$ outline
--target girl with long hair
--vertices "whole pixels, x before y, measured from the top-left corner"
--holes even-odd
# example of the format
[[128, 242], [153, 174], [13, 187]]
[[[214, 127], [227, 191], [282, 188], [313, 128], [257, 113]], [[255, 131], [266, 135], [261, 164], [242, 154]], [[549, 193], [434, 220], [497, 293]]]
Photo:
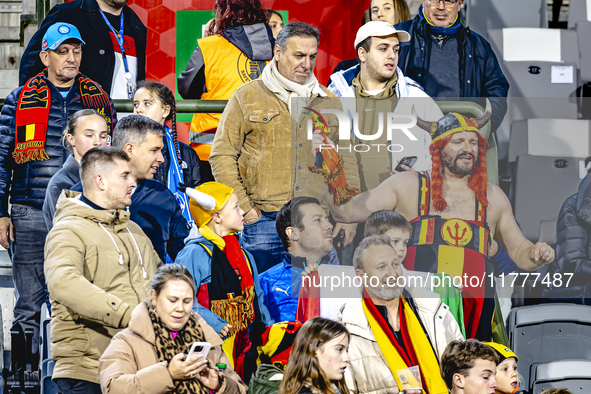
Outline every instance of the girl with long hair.
[[335, 321], [318, 317], [309, 320], [299, 329], [293, 345], [288, 363], [279, 389], [278, 394], [298, 394], [303, 393], [326, 394], [349, 394], [344, 376], [345, 370], [349, 362], [348, 349], [350, 334], [345, 326]]

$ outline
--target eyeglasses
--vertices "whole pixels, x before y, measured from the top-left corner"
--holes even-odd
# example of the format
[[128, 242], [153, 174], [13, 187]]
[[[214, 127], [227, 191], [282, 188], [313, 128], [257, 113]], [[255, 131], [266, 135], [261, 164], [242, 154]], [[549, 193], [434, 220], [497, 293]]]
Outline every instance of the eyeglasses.
[[440, 2], [443, 2], [446, 8], [450, 9], [454, 7], [458, 0], [428, 0], [428, 4], [430, 7], [434, 7], [438, 6]]

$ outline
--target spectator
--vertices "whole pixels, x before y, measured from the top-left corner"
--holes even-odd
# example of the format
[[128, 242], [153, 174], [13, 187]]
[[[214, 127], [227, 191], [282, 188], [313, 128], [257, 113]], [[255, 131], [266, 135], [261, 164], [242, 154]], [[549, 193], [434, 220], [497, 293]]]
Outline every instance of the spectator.
[[498, 356], [492, 348], [474, 339], [469, 339], [465, 341], [453, 341], [448, 344], [441, 359], [441, 375], [445, 382], [451, 394], [488, 393], [493, 394], [498, 387], [495, 377], [496, 365], [498, 362]]
[[31, 77], [43, 70], [43, 65], [39, 61], [38, 57], [43, 45], [43, 38], [50, 26], [60, 22], [66, 22], [76, 26], [87, 45], [80, 67], [81, 72], [99, 83], [112, 99], [131, 99], [136, 82], [145, 79], [145, 68], [147, 29], [132, 9], [126, 5], [128, 0], [76, 0], [54, 6], [44, 20], [39, 29], [32, 37], [21, 59], [19, 70], [19, 82], [22, 86]]
[[273, 34], [273, 38], [276, 39], [279, 32], [283, 29], [284, 25], [283, 16], [282, 18], [281, 14], [276, 11], [272, 10], [268, 10], [269, 16], [269, 18], [268, 23], [272, 30]]
[[[385, 21], [393, 25], [411, 19], [408, 7], [406, 0], [372, 0], [368, 9], [363, 15], [361, 26], [363, 26], [370, 21]], [[333, 75], [339, 71], [343, 71], [359, 64], [359, 57], [354, 57], [356, 58], [341, 61], [333, 71]]]
[[[197, 40], [197, 47], [191, 56], [186, 69], [178, 78], [178, 92], [184, 99], [228, 100], [236, 89], [245, 83], [259, 78], [265, 65], [272, 59], [274, 42], [273, 32], [267, 24], [268, 16], [267, 12], [261, 5], [260, 0], [216, 0], [214, 9], [216, 17], [214, 23], [210, 24], [208, 37]], [[195, 113], [191, 123], [190, 141], [196, 144], [195, 149], [204, 165], [202, 172], [204, 181], [214, 180], [207, 162], [211, 152], [211, 147], [221, 115], [217, 113]]]
[[551, 388], [553, 389], [548, 389], [543, 391], [541, 394], [574, 394], [571, 392], [567, 390], [569, 389], [563, 388]]
[[[559, 302], [569, 301], [584, 304], [591, 304], [591, 288], [588, 284], [591, 280], [591, 203], [591, 175], [587, 174], [579, 186], [577, 193], [566, 199], [560, 211], [557, 223], [556, 248], [557, 259], [549, 266], [548, 273], [553, 279], [556, 274], [563, 276], [573, 274], [568, 286], [564, 285], [543, 289], [543, 297], [553, 299]], [[590, 162], [591, 158], [585, 160], [586, 165]]]
[[520, 389], [519, 386], [519, 375], [517, 369], [517, 363], [518, 359], [517, 355], [504, 345], [492, 342], [484, 342], [484, 344], [493, 348], [499, 359], [496, 369], [495, 379], [499, 387], [495, 390], [497, 394], [529, 394], [528, 392]]
[[[164, 127], [166, 134], [165, 143], [162, 150], [162, 154], [165, 162], [157, 168], [155, 179], [165, 184], [176, 197], [185, 218], [190, 225], [194, 224], [189, 211], [188, 197], [179, 188], [179, 184], [191, 187], [195, 187], [201, 183], [200, 168], [200, 161], [194, 150], [188, 145], [178, 141], [176, 123], [176, 100], [171, 90], [164, 84], [152, 81], [140, 81], [133, 98], [134, 114], [143, 115], [159, 123]], [[172, 123], [172, 129], [164, 124], [170, 119]]]
[[318, 317], [309, 320], [300, 327], [294, 341], [289, 360], [277, 394], [293, 394], [316, 393], [324, 394], [349, 393], [344, 377], [344, 373], [350, 360], [348, 353], [349, 342], [351, 335], [343, 325], [334, 321]]
[[486, 97], [492, 102], [492, 132], [497, 129], [504, 117], [507, 109], [506, 99], [509, 85], [501, 70], [497, 59], [490, 45], [483, 37], [463, 26], [458, 14], [464, 0], [424, 0], [417, 16], [412, 20], [396, 24], [395, 29], [407, 31], [412, 38], [409, 42], [401, 44], [399, 56], [399, 66], [403, 73], [420, 84], [428, 95], [434, 98], [454, 98], [465, 97], [474, 100], [484, 107]]
[[[422, 289], [414, 289], [413, 293], [397, 286], [398, 278], [402, 276], [402, 258], [394, 251], [389, 237], [382, 235], [374, 235], [364, 239], [356, 249], [353, 262], [358, 276], [366, 278], [363, 291], [363, 298], [349, 300], [341, 309], [341, 321], [352, 333], [350, 346], [351, 364], [345, 374], [347, 386], [356, 393], [391, 392], [396, 393], [403, 390], [395, 376], [395, 371], [418, 365], [427, 392], [439, 393], [445, 391], [445, 383], [439, 377], [439, 360], [447, 343], [453, 340], [463, 338], [455, 319], [436, 294]], [[380, 284], [374, 285], [373, 277], [378, 278]]]
[[[325, 207], [322, 185], [323, 175], [310, 173], [306, 167], [314, 165], [315, 157], [309, 154], [311, 143], [306, 134], [308, 116], [303, 114], [302, 108], [292, 108], [292, 97], [310, 97], [306, 107], [318, 110], [335, 106], [334, 101], [322, 99], [335, 96], [319, 84], [313, 72], [316, 60], [319, 37], [318, 29], [304, 23], [295, 22], [287, 24], [278, 36], [274, 60], [265, 68], [261, 79], [238, 88], [229, 101], [222, 115], [212, 152], [211, 161], [213, 172], [217, 180], [232, 187], [238, 195], [241, 207], [246, 213], [244, 220], [243, 242], [244, 248], [253, 254], [261, 273], [281, 262], [283, 250], [275, 225], [275, 218], [279, 209], [293, 197], [306, 196], [317, 197]], [[353, 188], [359, 187], [357, 167], [353, 154], [343, 150], [344, 172], [349, 185]], [[347, 233], [345, 245], [350, 244], [355, 233], [356, 225], [337, 224], [333, 231], [333, 238], [344, 228]], [[300, 126], [292, 144], [292, 123]], [[330, 127], [330, 138], [334, 141], [337, 136], [336, 127]], [[336, 124], [336, 116], [324, 115], [326, 119]], [[291, 171], [291, 162], [298, 166]]]
[[276, 223], [277, 232], [286, 252], [282, 262], [261, 274], [260, 278], [264, 296], [264, 303], [268, 307], [273, 319], [278, 322], [295, 320], [302, 277], [302, 274], [307, 267], [307, 273], [315, 271], [320, 264], [339, 264], [333, 245], [332, 232], [333, 227], [317, 199], [309, 197], [296, 197], [285, 204], [277, 214]]
[[[78, 110], [89, 108], [98, 110], [107, 122], [109, 134], [115, 118], [115, 111], [108, 96], [97, 83], [78, 72], [81, 59], [81, 48], [84, 43], [75, 27], [65, 23], [57, 23], [48, 28], [43, 39], [43, 50], [38, 54], [46, 69], [9, 94], [2, 109], [0, 117], [0, 206], [0, 245], [10, 250], [16, 297], [13, 328], [32, 328], [34, 332], [32, 347], [33, 355], [38, 352], [39, 319], [42, 305], [47, 296], [43, 271], [43, 258], [45, 239], [47, 233], [42, 208], [49, 180], [62, 166], [67, 155], [61, 141], [69, 117]], [[26, 354], [26, 349], [14, 349], [15, 354]], [[7, 204], [10, 195], [11, 217], [9, 217]]]
[[[436, 103], [431, 99], [415, 81], [404, 76], [397, 66], [400, 43], [408, 41], [410, 37], [407, 32], [397, 30], [389, 23], [382, 21], [372, 21], [364, 25], [358, 30], [354, 45], [361, 63], [347, 70], [332, 75], [329, 89], [339, 97], [356, 97], [356, 107], [350, 108], [351, 115], [358, 114], [358, 128], [363, 135], [375, 135], [379, 124], [377, 117], [386, 113], [411, 114], [413, 106], [421, 117], [433, 120], [440, 119], [443, 115]], [[406, 156], [416, 156], [418, 159], [413, 168], [417, 171], [425, 171], [430, 169], [431, 165], [429, 150], [432, 135], [419, 127], [413, 127], [412, 132], [417, 141], [405, 140], [404, 150], [399, 152], [382, 149], [376, 152], [357, 154], [363, 191], [377, 187], [384, 180], [390, 176], [398, 161]], [[391, 145], [392, 141], [387, 140], [387, 133], [383, 133], [380, 137], [371, 141], [375, 144]], [[365, 143], [356, 137], [355, 144]], [[402, 167], [408, 171], [410, 167]], [[372, 109], [369, 113], [366, 109]]]
[[64, 163], [62, 168], [56, 172], [49, 181], [43, 205], [43, 213], [48, 232], [53, 226], [53, 218], [55, 213], [57, 202], [62, 190], [68, 190], [77, 183], [80, 182], [79, 163], [83, 155], [90, 149], [95, 146], [106, 145], [110, 139], [108, 132], [108, 127], [104, 118], [95, 109], [86, 109], [75, 112], [69, 119], [67, 127], [64, 132], [62, 143], [67, 145], [72, 151]]
[[[552, 262], [554, 258], [554, 250], [545, 242], [532, 243], [523, 236], [512, 214], [510, 203], [500, 188], [487, 182], [485, 149], [488, 143], [478, 130], [490, 120], [491, 110], [489, 103], [484, 115], [477, 119], [469, 119], [457, 113], [450, 113], [436, 122], [426, 122], [417, 117], [418, 125], [426, 130], [435, 130], [430, 148], [433, 165], [431, 171], [417, 174], [406, 172], [390, 177], [376, 188], [355, 197], [349, 203], [330, 207], [335, 219], [351, 222], [364, 222], [372, 212], [383, 209], [395, 210], [407, 219], [413, 225], [413, 236], [408, 245], [408, 253], [404, 263], [406, 269], [433, 273], [442, 272], [460, 272], [468, 277], [481, 277], [494, 271], [493, 261], [505, 250], [521, 269], [532, 271]], [[492, 333], [491, 323], [494, 309], [494, 284], [463, 281], [463, 309], [467, 337], [490, 340]], [[490, 234], [497, 234], [501, 243], [491, 239]], [[471, 205], [474, 210], [472, 214], [466, 213]], [[489, 234], [482, 237], [475, 234]], [[487, 214], [492, 211], [499, 215]], [[453, 258], [446, 253], [454, 253]]]
[[[114, 131], [113, 146], [123, 149], [129, 157], [132, 176], [137, 180], [137, 185], [132, 196], [132, 203], [129, 209], [131, 220], [138, 224], [150, 239], [163, 262], [172, 262], [184, 245], [184, 240], [189, 234], [190, 228], [175, 197], [165, 185], [153, 179], [159, 166], [164, 161], [161, 152], [165, 133], [163, 127], [158, 123], [146, 117], [137, 115], [130, 115], [121, 120]], [[71, 188], [76, 191], [81, 191], [81, 184], [79, 183]]]
[[[232, 368], [222, 349], [222, 340], [206, 322], [197, 314], [191, 311], [194, 295], [196, 291], [193, 279], [187, 269], [178, 264], [168, 264], [159, 268], [151, 281], [151, 298], [139, 304], [132, 313], [128, 328], [115, 335], [100, 359], [99, 365], [101, 385], [104, 394], [112, 394], [149, 392], [154, 394], [175, 393], [208, 393], [229, 394], [246, 394], [246, 387]], [[197, 354], [188, 357], [189, 351], [194, 342], [209, 342], [211, 346], [206, 359], [200, 360]], [[216, 366], [220, 362], [227, 366], [222, 374]]]
[[201, 235], [197, 238], [188, 240], [186, 246], [178, 255], [177, 262], [188, 268], [192, 275], [197, 289], [197, 303], [194, 308], [204, 319], [222, 338], [228, 337], [224, 344], [225, 353], [232, 355], [232, 364], [239, 375], [243, 376], [243, 359], [249, 345], [247, 326], [254, 321], [263, 321], [267, 326], [274, 323], [263, 301], [263, 294], [260, 284], [256, 265], [252, 255], [241, 247], [237, 233], [243, 229], [243, 212], [238, 203], [238, 198], [231, 187], [215, 182], [207, 182], [194, 189], [188, 188], [187, 192], [191, 198], [189, 208]]
[[128, 325], [133, 308], [148, 296], [150, 279], [157, 269], [160, 260], [150, 241], [136, 224], [132, 222], [125, 208], [131, 204], [131, 193], [136, 184], [131, 172], [128, 156], [121, 149], [106, 147], [93, 147], [83, 157], [80, 164], [83, 193], [64, 191], [58, 201], [55, 225], [47, 236], [45, 262], [45, 273], [52, 306], [51, 335], [51, 354], [56, 362], [52, 377], [63, 394], [84, 393], [101, 393], [98, 370], [99, 358], [113, 335]]

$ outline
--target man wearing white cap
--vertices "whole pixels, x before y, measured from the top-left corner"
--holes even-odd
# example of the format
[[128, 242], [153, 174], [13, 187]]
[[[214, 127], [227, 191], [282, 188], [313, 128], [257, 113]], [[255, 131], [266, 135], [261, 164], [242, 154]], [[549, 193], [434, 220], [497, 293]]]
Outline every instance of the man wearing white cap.
[[[419, 116], [434, 120], [444, 116], [435, 103], [415, 81], [404, 76], [397, 66], [400, 43], [411, 40], [409, 34], [401, 30], [397, 30], [389, 23], [382, 21], [371, 21], [362, 26], [358, 31], [354, 44], [360, 64], [332, 75], [329, 89], [339, 97], [356, 97], [355, 103], [356, 109], [344, 102], [344, 106], [351, 107], [350, 112], [356, 112], [359, 116], [357, 125], [360, 133], [369, 136], [376, 134], [378, 127], [388, 124], [377, 117], [394, 111], [398, 114], [410, 114], [414, 104]], [[401, 158], [408, 156], [416, 156], [417, 160], [413, 167], [416, 171], [429, 170], [431, 165], [429, 150], [431, 139], [429, 134], [417, 127], [409, 129], [416, 140], [411, 139], [400, 131], [394, 131], [392, 141], [387, 141], [387, 135], [384, 131], [379, 138], [367, 141], [353, 134], [356, 144], [384, 144], [381, 149], [366, 151], [360, 148], [356, 150], [362, 179], [362, 191], [374, 188], [388, 177]], [[411, 169], [405, 165], [404, 170]]]
[[[67, 153], [61, 141], [70, 116], [80, 109], [91, 108], [97, 110], [106, 120], [110, 135], [115, 118], [115, 111], [109, 97], [98, 83], [79, 73], [83, 41], [76, 27], [67, 23], [56, 23], [48, 28], [42, 40], [42, 50], [39, 55], [45, 69], [8, 95], [0, 116], [0, 213], [0, 245], [10, 250], [13, 268], [16, 298], [13, 327], [20, 330], [33, 329], [32, 353], [36, 353], [38, 349], [38, 337], [41, 306], [47, 297], [43, 267], [44, 246], [47, 231], [42, 211], [47, 186], [51, 177], [59, 170], [67, 157]], [[13, 357], [25, 354], [25, 349], [13, 349]], [[12, 204], [10, 216], [8, 210], [8, 196]]]

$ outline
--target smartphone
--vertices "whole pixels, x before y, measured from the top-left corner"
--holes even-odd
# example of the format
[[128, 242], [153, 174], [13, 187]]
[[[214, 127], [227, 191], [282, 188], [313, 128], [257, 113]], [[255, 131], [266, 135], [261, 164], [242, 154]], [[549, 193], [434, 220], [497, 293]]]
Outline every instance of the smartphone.
[[187, 359], [191, 357], [191, 356], [195, 354], [199, 354], [199, 357], [197, 361], [203, 360], [207, 357], [208, 353], [211, 348], [211, 344], [207, 342], [195, 342], [191, 347]]
[[411, 168], [413, 167], [417, 160], [417, 156], [406, 156], [408, 157], [403, 157], [399, 162], [395, 169], [395, 171], [399, 172], [406, 171], [400, 166], [405, 165]]

